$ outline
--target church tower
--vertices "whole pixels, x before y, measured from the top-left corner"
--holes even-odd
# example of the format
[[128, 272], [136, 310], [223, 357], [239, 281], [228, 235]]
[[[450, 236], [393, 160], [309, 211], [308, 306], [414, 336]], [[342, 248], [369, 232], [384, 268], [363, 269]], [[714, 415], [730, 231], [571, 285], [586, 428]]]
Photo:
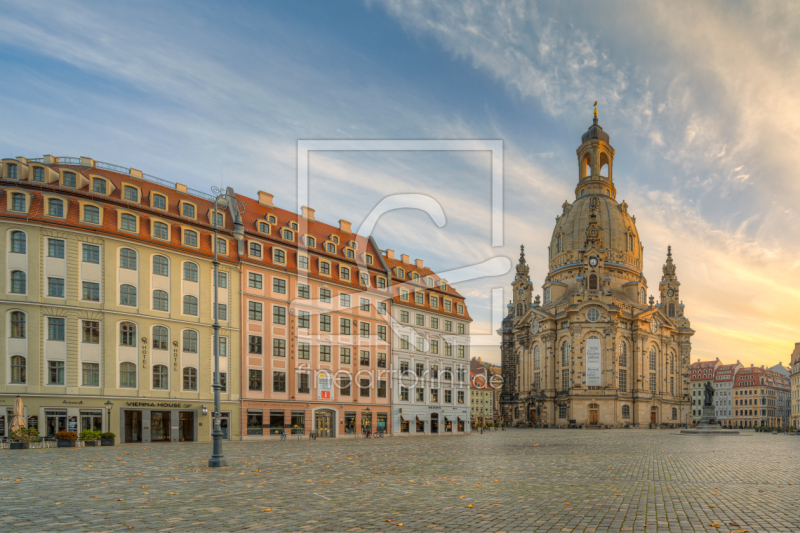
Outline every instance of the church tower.
[[613, 181], [613, 161], [615, 152], [610, 144], [610, 137], [598, 123], [597, 111], [595, 102], [593, 124], [582, 136], [582, 144], [577, 150], [579, 165], [579, 181], [575, 190], [576, 194], [576, 199], [588, 195], [604, 195], [616, 200], [616, 191]]
[[521, 245], [519, 261], [516, 267], [516, 275], [512, 285], [513, 289], [513, 315], [518, 318], [524, 315], [527, 311], [531, 303], [532, 283], [529, 276], [529, 266], [526, 261], [524, 251], [524, 245]]
[[677, 278], [676, 269], [671, 252], [671, 246], [668, 246], [668, 250], [666, 263], [662, 266], [662, 278], [659, 284], [661, 311], [670, 318], [674, 320], [682, 327], [688, 327], [688, 321], [684, 316], [684, 306], [680, 299], [679, 291], [680, 283]]

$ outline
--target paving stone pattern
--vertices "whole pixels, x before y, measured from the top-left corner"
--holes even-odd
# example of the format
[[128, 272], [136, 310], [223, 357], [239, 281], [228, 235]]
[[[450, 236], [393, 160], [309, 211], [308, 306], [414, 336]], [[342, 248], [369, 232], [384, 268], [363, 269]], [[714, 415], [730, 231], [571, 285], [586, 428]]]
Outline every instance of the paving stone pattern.
[[542, 531], [555, 532], [800, 531], [800, 437], [745, 432], [737, 437], [682, 436], [671, 430], [517, 430], [462, 436], [301, 441], [229, 442], [223, 447], [230, 467], [212, 471], [206, 467], [211, 444], [177, 443], [16, 451], [0, 449], [0, 531], [206, 531]]

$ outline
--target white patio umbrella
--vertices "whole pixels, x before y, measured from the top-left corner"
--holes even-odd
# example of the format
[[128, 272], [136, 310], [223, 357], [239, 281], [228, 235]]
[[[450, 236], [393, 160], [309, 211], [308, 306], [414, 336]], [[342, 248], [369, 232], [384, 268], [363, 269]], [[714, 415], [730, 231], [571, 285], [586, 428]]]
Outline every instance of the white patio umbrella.
[[24, 417], [24, 409], [22, 400], [20, 396], [17, 396], [15, 400], [11, 423], [10, 424], [10, 430], [12, 433], [17, 430], [21, 428], [26, 427], [26, 423]]

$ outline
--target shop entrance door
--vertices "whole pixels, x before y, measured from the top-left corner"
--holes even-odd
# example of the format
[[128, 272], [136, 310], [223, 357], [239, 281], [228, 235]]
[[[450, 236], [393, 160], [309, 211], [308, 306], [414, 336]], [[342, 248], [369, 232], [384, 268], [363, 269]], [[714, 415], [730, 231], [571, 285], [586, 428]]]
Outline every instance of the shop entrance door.
[[125, 411], [124, 421], [125, 420], [123, 443], [142, 443], [142, 411]]
[[650, 422], [651, 424], [655, 424], [656, 422], [656, 412], [654, 411], [651, 412]]
[[[229, 432], [230, 424], [230, 412], [222, 412], [220, 419], [220, 428], [223, 434], [223, 440], [230, 440], [230, 430]], [[213, 424], [212, 426], [212, 432], [213, 430]]]
[[171, 411], [151, 411], [151, 442], [170, 442]]
[[438, 434], [439, 430], [438, 415], [438, 413], [431, 413], [431, 433], [434, 434]]
[[195, 441], [194, 432], [194, 411], [179, 411], [179, 441]]
[[315, 412], [315, 425], [317, 436], [326, 438], [335, 436], [333, 420], [334, 420], [332, 411], [323, 410]]
[[60, 431], [67, 430], [67, 410], [53, 410], [51, 411], [45, 411], [45, 418], [46, 436], [53, 437]]

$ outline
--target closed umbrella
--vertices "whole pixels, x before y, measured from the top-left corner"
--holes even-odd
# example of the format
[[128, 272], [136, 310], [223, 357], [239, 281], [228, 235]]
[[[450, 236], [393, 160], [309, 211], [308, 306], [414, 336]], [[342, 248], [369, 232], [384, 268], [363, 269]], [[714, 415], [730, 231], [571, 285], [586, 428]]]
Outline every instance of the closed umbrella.
[[24, 416], [24, 412], [23, 403], [21, 397], [17, 396], [15, 400], [10, 429], [12, 433], [17, 430], [26, 427]]

